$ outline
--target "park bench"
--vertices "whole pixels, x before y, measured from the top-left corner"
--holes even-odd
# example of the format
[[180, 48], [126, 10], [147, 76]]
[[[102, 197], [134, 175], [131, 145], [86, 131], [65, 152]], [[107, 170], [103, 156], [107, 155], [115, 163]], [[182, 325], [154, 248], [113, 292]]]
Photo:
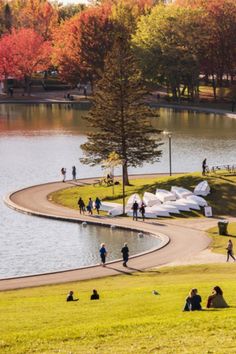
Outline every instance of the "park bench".
[[115, 183], [117, 182], [114, 182], [113, 178], [107, 178], [105, 177], [94, 181], [93, 185], [95, 186], [96, 185], [103, 186], [101, 185], [111, 186]]

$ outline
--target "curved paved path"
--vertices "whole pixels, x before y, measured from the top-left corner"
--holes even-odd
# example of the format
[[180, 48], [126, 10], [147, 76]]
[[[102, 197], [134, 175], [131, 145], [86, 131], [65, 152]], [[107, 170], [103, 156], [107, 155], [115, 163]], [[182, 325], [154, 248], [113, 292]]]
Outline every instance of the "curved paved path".
[[[59, 182], [51, 183], [30, 187], [16, 192], [5, 198], [5, 203], [14, 209], [28, 214], [46, 217], [61, 220], [65, 220], [77, 222], [87, 221], [96, 225], [115, 225], [155, 234], [163, 234], [169, 237], [170, 242], [167, 246], [155, 251], [132, 258], [129, 262], [129, 268], [124, 269], [120, 261], [112, 262], [105, 267], [95, 266], [82, 268], [74, 270], [40, 275], [0, 280], [0, 290], [6, 290], [75, 281], [119, 274], [128, 274], [134, 271], [141, 271], [153, 267], [173, 264], [215, 263], [225, 261], [225, 257], [211, 253], [207, 248], [210, 244], [210, 240], [203, 231], [217, 224], [217, 219], [178, 219], [158, 220], [134, 221], [130, 218], [124, 217], [117, 217], [113, 218], [109, 217], [80, 215], [78, 210], [73, 210], [53, 203], [48, 200], [48, 194], [64, 188], [68, 188], [75, 184], [89, 184], [93, 182], [93, 179], [82, 179], [75, 182], [69, 181], [65, 183]], [[141, 176], [135, 175], [136, 178]]]

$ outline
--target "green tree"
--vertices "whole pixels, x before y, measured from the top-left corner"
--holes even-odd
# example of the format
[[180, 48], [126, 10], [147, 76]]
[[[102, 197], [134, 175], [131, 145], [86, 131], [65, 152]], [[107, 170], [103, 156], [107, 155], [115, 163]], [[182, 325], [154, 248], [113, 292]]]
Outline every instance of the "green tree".
[[159, 131], [153, 128], [148, 118], [156, 114], [144, 103], [144, 99], [147, 93], [143, 85], [140, 72], [137, 68], [137, 64], [131, 51], [128, 41], [120, 37], [115, 43], [111, 51], [108, 55], [105, 61], [105, 69], [100, 79], [95, 86], [95, 93], [93, 101], [93, 107], [87, 119], [91, 127], [96, 129], [88, 135], [88, 141], [81, 146], [85, 156], [81, 160], [83, 163], [93, 165], [98, 164], [109, 157], [110, 153], [114, 151], [120, 158], [123, 164], [123, 173], [125, 185], [129, 185], [128, 170], [128, 166], [141, 166], [146, 161], [153, 162], [158, 161], [161, 154], [159, 148], [161, 144], [157, 136]]
[[198, 9], [182, 8], [174, 5], [168, 6], [158, 5], [152, 9], [150, 15], [144, 16], [140, 20], [136, 34], [133, 37], [133, 44], [136, 48], [136, 52], [140, 60], [145, 77], [151, 80], [156, 80], [157, 82], [166, 84], [175, 99], [179, 99], [186, 88], [190, 98], [198, 97], [198, 81], [200, 70], [199, 57], [202, 41], [204, 41], [204, 36], [201, 29], [204, 18], [202, 11]]
[[66, 5], [59, 4], [58, 7], [58, 19], [59, 23], [60, 23], [71, 18], [82, 11], [86, 8], [86, 5], [82, 4], [76, 4], [70, 3]]

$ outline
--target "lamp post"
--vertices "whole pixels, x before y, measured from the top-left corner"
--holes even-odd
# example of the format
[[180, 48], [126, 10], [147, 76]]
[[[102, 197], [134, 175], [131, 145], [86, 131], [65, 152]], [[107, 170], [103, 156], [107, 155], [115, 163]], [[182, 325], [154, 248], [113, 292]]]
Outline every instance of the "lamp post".
[[171, 141], [172, 137], [172, 133], [168, 131], [163, 131], [163, 134], [168, 136], [169, 144], [169, 175], [172, 176], [172, 149], [171, 151], [172, 147]]
[[122, 199], [123, 211], [123, 215], [125, 215], [125, 177], [124, 179], [125, 174], [124, 173], [125, 163], [126, 162], [122, 161]]

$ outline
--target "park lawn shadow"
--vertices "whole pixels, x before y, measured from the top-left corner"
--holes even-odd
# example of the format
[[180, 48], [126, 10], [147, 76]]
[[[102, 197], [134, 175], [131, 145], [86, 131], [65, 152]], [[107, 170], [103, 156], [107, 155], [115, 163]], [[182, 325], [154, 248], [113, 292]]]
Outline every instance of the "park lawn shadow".
[[[220, 176], [215, 175], [211, 176], [203, 177], [199, 175], [183, 175], [185, 176], [173, 177], [169, 178], [162, 181], [162, 179], [154, 183], [150, 184], [145, 184], [141, 186], [137, 189], [137, 193], [143, 195], [145, 191], [155, 193], [157, 189], [163, 189], [170, 190], [172, 186], [176, 186], [185, 188], [193, 191], [197, 184], [203, 180], [207, 180], [210, 186], [211, 190], [210, 194], [206, 198], [206, 199], [213, 210], [213, 215], [218, 216], [225, 215], [236, 216], [236, 177], [227, 178]], [[186, 217], [195, 217], [202, 216], [202, 211], [193, 211], [189, 212], [182, 212], [180, 217], [185, 217], [182, 215], [186, 215]]]

